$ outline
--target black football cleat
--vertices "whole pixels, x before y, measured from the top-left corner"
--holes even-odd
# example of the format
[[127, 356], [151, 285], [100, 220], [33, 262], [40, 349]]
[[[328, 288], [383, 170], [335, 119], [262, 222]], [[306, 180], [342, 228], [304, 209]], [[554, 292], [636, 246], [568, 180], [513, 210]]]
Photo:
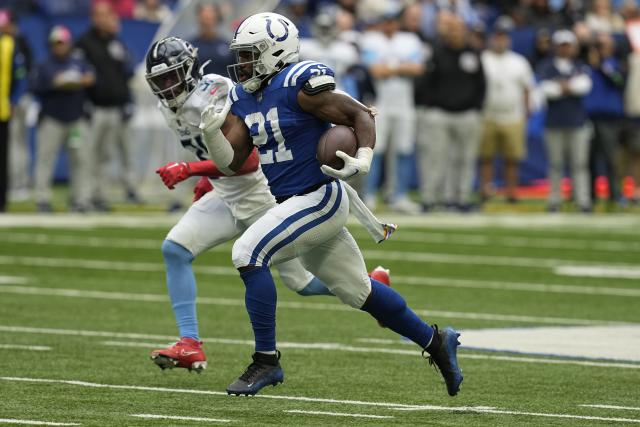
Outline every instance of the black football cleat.
[[267, 354], [255, 352], [252, 356], [253, 362], [248, 366], [246, 370], [237, 380], [227, 387], [226, 391], [230, 395], [243, 395], [247, 396], [256, 394], [263, 388], [269, 385], [275, 386], [284, 381], [284, 373], [279, 363], [280, 353], [278, 350], [276, 355]]
[[429, 353], [428, 360], [430, 365], [437, 367], [445, 381], [449, 396], [455, 396], [458, 392], [463, 379], [462, 372], [458, 365], [457, 358], [457, 347], [461, 344], [458, 340], [460, 334], [452, 328], [448, 327], [441, 331], [438, 329], [437, 325], [433, 325], [434, 333], [434, 337], [430, 346], [423, 350], [422, 354]]

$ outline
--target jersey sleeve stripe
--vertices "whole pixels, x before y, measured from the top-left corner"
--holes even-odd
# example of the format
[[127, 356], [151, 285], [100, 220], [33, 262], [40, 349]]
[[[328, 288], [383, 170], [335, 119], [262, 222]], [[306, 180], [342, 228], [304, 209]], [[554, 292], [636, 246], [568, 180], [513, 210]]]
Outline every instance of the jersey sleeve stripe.
[[285, 78], [284, 82], [284, 86], [287, 87], [291, 85], [289, 80], [296, 71], [302, 67], [309, 65], [314, 63], [314, 61], [304, 61], [297, 64], [290, 69]]
[[312, 63], [306, 65], [299, 69], [292, 78], [290, 84], [291, 86], [295, 86], [297, 82], [298, 77], [300, 77], [305, 71], [313, 66], [318, 65], [320, 64], [316, 62], [312, 62]]
[[238, 96], [236, 92], [237, 86], [233, 86], [233, 87], [230, 92], [232, 100], [233, 102], [238, 101]]

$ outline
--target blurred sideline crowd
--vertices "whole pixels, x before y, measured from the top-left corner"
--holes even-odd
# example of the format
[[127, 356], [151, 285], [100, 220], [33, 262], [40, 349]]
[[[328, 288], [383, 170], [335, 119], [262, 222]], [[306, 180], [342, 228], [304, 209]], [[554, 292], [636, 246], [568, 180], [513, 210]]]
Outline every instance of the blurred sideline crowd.
[[[544, 153], [542, 167], [549, 183], [547, 210], [556, 212], [569, 200], [578, 212], [591, 212], [598, 196], [605, 196], [610, 205], [637, 203], [640, 198], [640, 96], [640, 58], [640, 0], [405, 0], [283, 0], [276, 10], [297, 24], [301, 37], [300, 59], [321, 61], [335, 70], [338, 88], [367, 104], [377, 106], [377, 144], [370, 174], [355, 184], [369, 208], [376, 209], [383, 203], [395, 211], [411, 214], [443, 209], [467, 212], [496, 196], [496, 178], [503, 184], [507, 203], [519, 202], [520, 165], [528, 159], [528, 128], [537, 118], [542, 134], [538, 150]], [[69, 172], [69, 209], [78, 212], [111, 210], [113, 181], [117, 179], [127, 203], [144, 203], [143, 182], [160, 182], [148, 172], [168, 161], [184, 159], [176, 140], [155, 113], [155, 101], [148, 91], [135, 92], [136, 63], [120, 31], [122, 18], [161, 23], [171, 19], [179, 2], [158, 0], [0, 0], [0, 211], [4, 211], [8, 200], [34, 199], [38, 212], [52, 212], [52, 187], [59, 150], [66, 149]], [[198, 25], [189, 39], [198, 48], [201, 61], [211, 60], [203, 72], [227, 75], [225, 68], [236, 60], [228, 53], [226, 35], [233, 31], [234, 1], [200, 1], [193, 9]], [[53, 25], [47, 33], [48, 58], [35, 62], [29, 42], [20, 31], [20, 19], [31, 14], [42, 14], [53, 18], [74, 15], [87, 16], [88, 30], [75, 37], [65, 25]], [[180, 192], [166, 195], [169, 210], [182, 210]], [[36, 127], [35, 150], [29, 150], [28, 128]], [[635, 182], [635, 191], [622, 186], [627, 175]], [[417, 186], [419, 197], [409, 198], [409, 190]], [[600, 176], [605, 177], [606, 191], [602, 190]]]

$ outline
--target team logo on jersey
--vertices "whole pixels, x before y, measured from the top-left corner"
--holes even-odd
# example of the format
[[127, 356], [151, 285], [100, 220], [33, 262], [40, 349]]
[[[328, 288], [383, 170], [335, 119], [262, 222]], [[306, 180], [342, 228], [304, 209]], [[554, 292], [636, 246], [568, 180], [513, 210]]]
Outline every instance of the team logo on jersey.
[[272, 20], [269, 18], [266, 19], [267, 23], [267, 26], [266, 26], [269, 36], [279, 42], [281, 42], [287, 39], [289, 34], [287, 22], [282, 19], [278, 19], [278, 20], [282, 25], [285, 30], [285, 34], [279, 37], [278, 37], [272, 32], [271, 28]]

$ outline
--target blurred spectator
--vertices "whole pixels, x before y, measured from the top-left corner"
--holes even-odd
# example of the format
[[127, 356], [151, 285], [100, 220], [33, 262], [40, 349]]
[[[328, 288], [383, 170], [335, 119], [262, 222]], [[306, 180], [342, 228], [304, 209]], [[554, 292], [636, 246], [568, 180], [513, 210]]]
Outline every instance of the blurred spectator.
[[92, 195], [94, 207], [99, 210], [109, 210], [105, 191], [108, 187], [108, 179], [105, 169], [108, 164], [110, 151], [115, 144], [119, 154], [121, 166], [120, 176], [129, 202], [139, 202], [136, 190], [136, 184], [130, 151], [131, 145], [128, 136], [128, 123], [133, 112], [131, 95], [128, 83], [133, 74], [133, 66], [129, 52], [118, 37], [119, 27], [119, 19], [109, 4], [104, 2], [95, 3], [92, 12], [92, 26], [80, 39], [77, 44], [90, 64], [94, 67], [96, 74], [95, 84], [89, 88], [88, 94], [93, 106], [91, 125], [92, 147], [91, 165], [89, 169], [93, 174], [94, 183]]
[[602, 162], [605, 168], [609, 186], [609, 197], [611, 202], [618, 202], [621, 197], [621, 188], [619, 168], [617, 163], [624, 116], [623, 95], [625, 79], [620, 62], [614, 55], [615, 49], [614, 39], [608, 34], [603, 33], [598, 36], [597, 44], [591, 48], [588, 56], [591, 79], [594, 85], [586, 97], [585, 103], [594, 131], [591, 147], [589, 165], [591, 179], [592, 199], [595, 199], [595, 185], [599, 163]]
[[551, 32], [545, 28], [540, 28], [536, 33], [536, 35], [533, 56], [529, 59], [533, 69], [536, 69], [540, 63], [544, 61], [550, 57], [552, 53], [551, 38]]
[[532, 0], [530, 5], [524, 8], [523, 11], [525, 14], [525, 21], [527, 26], [531, 26], [535, 28], [547, 28], [553, 30], [559, 28], [565, 27], [571, 24], [565, 15], [560, 13], [556, 10], [554, 11], [551, 7], [549, 0]]
[[138, 20], [161, 23], [172, 15], [170, 8], [160, 0], [138, 0], [133, 12], [133, 17]]
[[640, 93], [640, 47], [634, 46], [635, 49], [629, 55], [627, 59], [628, 65], [627, 84], [624, 93], [624, 106], [627, 119], [624, 142], [629, 165], [629, 173], [633, 177], [635, 184], [635, 192], [632, 197], [634, 202], [640, 202], [640, 98], [637, 93]]
[[[25, 57], [21, 54], [17, 48], [14, 37], [10, 34], [4, 31], [0, 33], [0, 213], [6, 210], [8, 184], [9, 133], [9, 123], [11, 118], [13, 98], [17, 92], [21, 92], [21, 88], [24, 84], [26, 75]], [[10, 19], [7, 11], [2, 10], [0, 13], [0, 27], [6, 28]]]
[[[27, 90], [27, 84], [16, 86], [12, 96], [12, 114], [9, 133], [9, 187], [11, 200], [26, 200], [29, 196], [29, 160], [27, 126], [27, 112], [32, 103], [32, 99]], [[0, 33], [5, 33], [14, 37], [15, 44], [14, 48], [20, 62], [24, 64], [24, 78], [28, 75], [31, 69], [32, 61], [31, 49], [26, 39], [20, 32], [13, 13], [6, 13], [6, 18], [0, 18]]]
[[333, 69], [336, 76], [336, 84], [339, 89], [345, 90], [342, 80], [348, 70], [359, 62], [359, 54], [355, 46], [351, 43], [344, 41], [340, 38], [340, 30], [335, 24], [338, 11], [336, 8], [324, 8], [315, 16], [313, 27], [313, 38], [302, 38], [300, 42], [300, 60], [313, 60], [323, 63]]
[[90, 12], [92, 0], [62, 0], [46, 1], [40, 0], [39, 2], [40, 11], [46, 15], [55, 16], [87, 16]]
[[585, 18], [586, 25], [592, 32], [601, 33], [619, 33], [624, 31], [624, 20], [619, 14], [614, 11], [611, 4], [611, 0], [593, 0]]
[[[468, 42], [467, 30], [462, 20], [456, 17], [450, 17], [442, 26], [442, 42], [434, 47], [433, 55], [427, 63], [426, 72], [418, 84], [419, 88], [416, 94], [419, 104], [429, 106], [420, 121], [418, 132], [418, 139], [420, 154], [422, 202], [425, 211], [432, 209], [435, 205], [444, 201], [451, 206], [462, 211], [468, 211], [471, 207], [471, 193], [481, 129], [480, 110], [484, 102], [486, 82], [479, 52], [471, 48]], [[445, 184], [445, 194], [442, 198], [441, 188]]]
[[132, 18], [136, 0], [93, 0], [93, 5], [94, 9], [98, 3], [108, 3], [111, 7], [114, 12], [121, 18]]
[[528, 114], [529, 94], [535, 84], [532, 68], [524, 57], [510, 50], [511, 44], [510, 33], [513, 29], [513, 21], [506, 15], [497, 20], [490, 42], [490, 49], [482, 53], [482, 61], [487, 81], [487, 90], [484, 108], [483, 136], [480, 148], [480, 184], [482, 200], [489, 198], [492, 192], [493, 169], [495, 156], [499, 154], [503, 157], [507, 199], [511, 204], [517, 201], [518, 168], [526, 153], [526, 122]]
[[624, 0], [619, 8], [619, 12], [623, 19], [627, 21], [640, 18], [640, 4], [638, 4], [637, 0]]
[[307, 38], [312, 37], [312, 31], [313, 21], [308, 10], [308, 0], [283, 0], [281, 3], [282, 6], [276, 11], [290, 19], [296, 26], [298, 30], [300, 38]]
[[52, 184], [53, 172], [60, 148], [66, 141], [70, 160], [71, 184], [71, 211], [85, 212], [89, 205], [91, 189], [87, 171], [89, 164], [90, 146], [87, 140], [87, 127], [84, 110], [86, 98], [86, 89], [94, 83], [95, 75], [92, 67], [85, 60], [71, 56], [72, 44], [71, 33], [66, 27], [57, 26], [52, 29], [49, 38], [51, 56], [35, 68], [32, 78], [32, 90], [39, 100], [41, 105], [37, 142], [37, 154], [35, 168], [35, 198], [38, 212], [51, 212]]
[[189, 41], [198, 49], [198, 55], [204, 64], [207, 60], [211, 60], [203, 69], [204, 74], [216, 73], [223, 76], [227, 76], [227, 66], [235, 63], [235, 58], [228, 48], [228, 40], [223, 39], [218, 32], [218, 27], [222, 21], [223, 17], [218, 5], [213, 3], [200, 3], [196, 9], [199, 31], [198, 35]]
[[570, 30], [559, 30], [553, 34], [554, 56], [541, 64], [537, 71], [541, 88], [546, 97], [548, 104], [545, 126], [545, 141], [549, 164], [549, 176], [551, 187], [548, 203], [549, 212], [558, 212], [562, 201], [561, 186], [565, 163], [569, 163], [572, 171], [572, 183], [574, 198], [581, 212], [591, 212], [590, 182], [588, 168], [589, 146], [589, 131], [586, 125], [587, 116], [583, 101], [593, 85], [586, 65], [576, 58], [577, 50], [577, 39]]
[[414, 78], [423, 72], [424, 53], [421, 41], [416, 35], [408, 32], [400, 31], [399, 10], [393, 9], [381, 17], [376, 30], [369, 30], [363, 34], [361, 42], [363, 61], [374, 79], [376, 91], [376, 105], [379, 111], [376, 121], [376, 147], [365, 190], [365, 200], [369, 206], [375, 206], [377, 186], [380, 181], [384, 155], [388, 153], [386, 163], [386, 177], [388, 186], [391, 190], [391, 207], [396, 210], [408, 213], [418, 212], [418, 206], [409, 199], [407, 192], [413, 168], [413, 156], [415, 145], [415, 129]]

